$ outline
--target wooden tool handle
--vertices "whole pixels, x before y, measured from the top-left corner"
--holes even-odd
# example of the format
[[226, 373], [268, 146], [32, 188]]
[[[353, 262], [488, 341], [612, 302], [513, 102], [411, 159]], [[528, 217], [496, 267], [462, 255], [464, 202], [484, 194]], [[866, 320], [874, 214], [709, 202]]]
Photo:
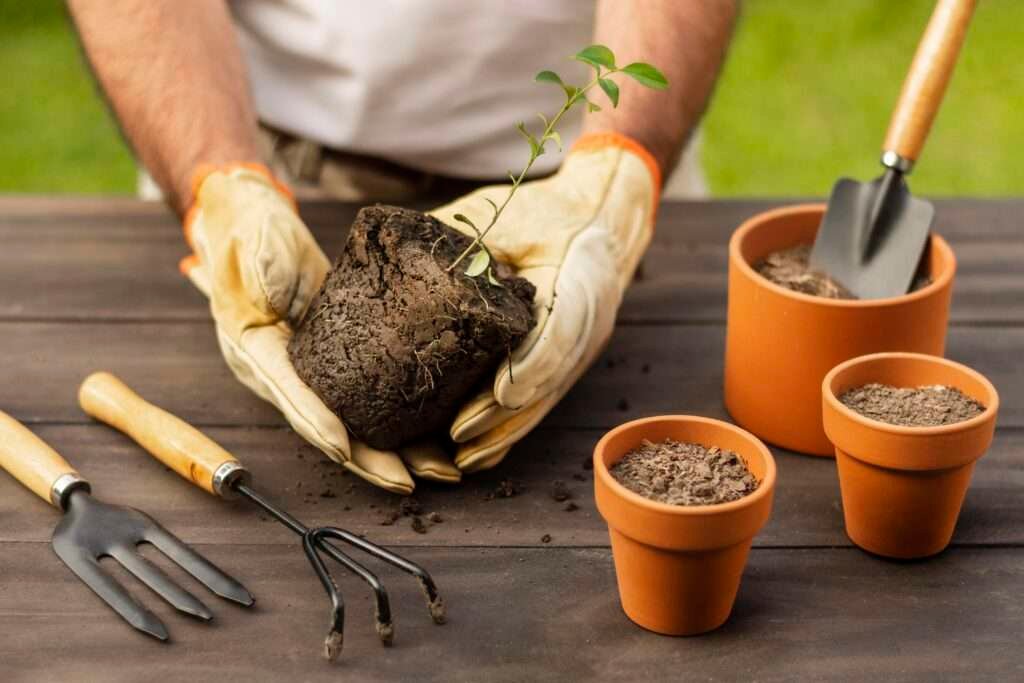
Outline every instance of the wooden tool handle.
[[928, 25], [919, 45], [892, 116], [883, 147], [883, 152], [894, 152], [909, 162], [916, 161], [923, 147], [951, 76], [977, 0], [938, 0]]
[[68, 475], [76, 480], [80, 480], [77, 471], [54, 450], [26, 427], [6, 413], [0, 412], [0, 465], [30, 490], [47, 502], [59, 507], [61, 502], [53, 497], [54, 485], [61, 477]]
[[115, 376], [106, 372], [98, 372], [89, 376], [82, 384], [79, 391], [79, 404], [85, 412], [127, 434], [152, 455], [183, 477], [209, 492], [224, 496], [227, 492], [215, 480], [215, 474], [226, 465], [235, 465], [234, 471], [244, 471], [236, 459], [219, 445], [193, 427], [174, 415], [146, 401]]

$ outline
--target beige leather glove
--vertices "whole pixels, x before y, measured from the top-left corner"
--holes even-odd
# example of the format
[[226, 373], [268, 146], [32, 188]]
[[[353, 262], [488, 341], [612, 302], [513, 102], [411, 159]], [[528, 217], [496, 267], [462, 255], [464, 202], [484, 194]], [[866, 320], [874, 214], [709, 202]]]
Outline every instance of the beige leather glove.
[[[451, 437], [460, 444], [455, 462], [463, 472], [489, 468], [501, 461], [512, 445], [524, 436], [550, 411], [600, 353], [611, 334], [622, 297], [653, 234], [653, 225], [660, 187], [660, 169], [650, 154], [634, 140], [614, 133], [589, 134], [577, 141], [554, 177], [523, 184], [485, 240], [495, 257], [512, 265], [538, 288], [533, 308], [539, 323], [511, 357], [512, 374], [504, 364], [496, 373], [494, 383], [463, 407], [451, 428]], [[508, 191], [508, 185], [485, 187], [431, 213], [449, 225], [465, 233], [465, 225], [453, 219], [456, 213], [466, 214], [477, 226], [488, 224], [492, 209], [485, 198], [500, 205]]]
[[196, 200], [185, 221], [186, 236], [195, 254], [182, 261], [182, 270], [209, 299], [222, 353], [236, 377], [259, 396], [277, 407], [298, 434], [336, 461], [372, 483], [398, 493], [410, 493], [415, 486], [405, 464], [418, 476], [443, 481], [459, 481], [460, 473], [437, 447], [425, 444], [396, 453], [380, 451], [348, 438], [346, 427], [296, 374], [286, 351], [294, 323], [299, 320], [329, 269], [329, 262], [298, 215], [288, 190], [275, 182], [266, 168], [256, 165], [237, 165], [216, 169], [201, 169], [194, 184]]

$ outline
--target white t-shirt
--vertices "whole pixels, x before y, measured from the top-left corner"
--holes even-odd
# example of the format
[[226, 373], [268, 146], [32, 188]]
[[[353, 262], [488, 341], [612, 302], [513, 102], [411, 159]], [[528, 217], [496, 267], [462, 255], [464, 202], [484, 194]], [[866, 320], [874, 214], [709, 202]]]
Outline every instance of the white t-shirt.
[[[538, 70], [553, 69], [570, 82], [582, 83], [590, 71], [567, 57], [593, 41], [594, 0], [232, 0], [232, 9], [247, 62], [259, 118], [270, 125], [330, 147], [381, 158], [420, 170], [464, 178], [502, 178], [525, 162], [529, 149], [513, 126], [523, 120], [535, 131], [540, 125], [537, 112], [552, 116], [565, 100], [558, 86], [532, 81]], [[579, 107], [559, 125], [564, 140], [571, 141], [578, 135], [583, 109]], [[552, 148], [534, 165], [537, 173], [553, 171], [562, 157]]]

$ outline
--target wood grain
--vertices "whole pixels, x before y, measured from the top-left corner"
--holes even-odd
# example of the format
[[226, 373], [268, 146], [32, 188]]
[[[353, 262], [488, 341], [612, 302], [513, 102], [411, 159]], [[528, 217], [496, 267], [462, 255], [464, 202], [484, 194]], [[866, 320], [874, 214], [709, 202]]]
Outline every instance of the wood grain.
[[[288, 429], [210, 428], [208, 434], [236, 454], [253, 473], [256, 488], [311, 525], [336, 524], [392, 545], [607, 547], [607, 529], [594, 507], [592, 472], [582, 467], [603, 431], [538, 429], [517, 446], [499, 469], [469, 476], [458, 487], [419, 481], [415, 497], [425, 513], [438, 512], [444, 521], [430, 526], [427, 535], [414, 532], [408, 516], [386, 525], [401, 499], [348, 474]], [[49, 425], [36, 428], [40, 435], [60, 450], [89, 478], [99, 499], [144, 509], [185, 540], [197, 543], [280, 543], [289, 541], [290, 533], [243, 501], [225, 502], [189, 485], [118, 432], [101, 425]], [[851, 545], [845, 534], [834, 460], [797, 455], [773, 448], [778, 468], [777, 491], [771, 520], [754, 542], [759, 547], [826, 547]], [[999, 430], [991, 448], [977, 466], [953, 541], [955, 546], [1024, 545], [1024, 506], [1020, 505], [1020, 491], [1024, 489], [1024, 470], [1020, 466], [1020, 454], [1024, 449], [1024, 430]], [[11, 479], [0, 473], [0, 542], [48, 540], [57, 516]], [[555, 481], [564, 482], [577, 509], [569, 511], [551, 496]], [[513, 498], [493, 497], [498, 485], [507, 478], [522, 490]], [[542, 542], [543, 535], [551, 535], [549, 545]]]
[[[77, 386], [89, 374], [100, 369], [115, 373], [149, 399], [194, 425], [247, 425], [280, 426], [286, 424], [277, 411], [236, 381], [224, 362], [208, 324], [185, 322], [174, 325], [151, 323], [39, 323], [0, 321], [0, 374], [9, 387], [0, 397], [0, 407], [24, 422], [85, 422], [89, 420], [76, 403]], [[608, 428], [626, 419], [659, 413], [689, 413], [726, 418], [721, 397], [724, 328], [717, 325], [619, 326], [603, 356], [544, 421], [548, 427]], [[955, 327], [950, 330], [946, 355], [983, 373], [993, 381], [1003, 397], [999, 425], [1024, 427], [1024, 332], [1024, 328]]]
[[[1024, 551], [1017, 549], [953, 550], [927, 563], [890, 563], [851, 549], [753, 550], [730, 622], [710, 635], [692, 638], [658, 637], [633, 626], [619, 610], [609, 552], [603, 549], [441, 548], [411, 549], [408, 556], [430, 568], [449, 605], [449, 624], [431, 625], [417, 587], [408, 579], [383, 570], [396, 612], [395, 647], [383, 648], [374, 639], [366, 586], [338, 572], [348, 604], [345, 654], [332, 666], [318, 655], [327, 622], [325, 597], [297, 546], [204, 546], [199, 549], [245, 582], [258, 599], [252, 612], [219, 601], [210, 603], [217, 615], [210, 625], [184, 619], [147, 594], [140, 595], [170, 627], [172, 641], [165, 645], [136, 635], [70, 576], [45, 544], [9, 544], [0, 559], [1, 575], [25, 577], [0, 601], [0, 671], [6, 680], [198, 681], [396, 681], [761, 680], [937, 680], [1018, 681], [1024, 673], [1019, 647], [1024, 623], [1024, 608], [1016, 597], [1024, 575]], [[174, 578], [193, 588], [194, 582], [169, 568]]]
[[[99, 212], [100, 202], [80, 200], [72, 204], [84, 213], [67, 213], [64, 201], [38, 200], [29, 204], [35, 211], [8, 209], [20, 201], [0, 198], [0, 278], [5, 296], [0, 299], [0, 320], [67, 320], [208, 321], [208, 304], [177, 271], [177, 260], [187, 253], [178, 225], [159, 207], [133, 201]], [[662, 208], [654, 244], [645, 258], [642, 277], [631, 286], [620, 314], [621, 324], [664, 322], [724, 322], [725, 307], [726, 242], [740, 221], [779, 202], [669, 203]], [[952, 313], [953, 323], [1024, 323], [1024, 280], [1014, 277], [1024, 256], [1017, 217], [1024, 204], [1012, 201], [938, 201], [936, 229], [951, 240], [959, 261]], [[348, 205], [319, 203], [304, 205], [304, 213], [326, 254], [339, 254], [354, 208]]]
[[77, 475], [76, 470], [50, 446], [37, 435], [6, 413], [0, 411], [0, 467], [30, 491], [46, 502], [52, 504], [51, 491], [55, 482], [64, 474]]

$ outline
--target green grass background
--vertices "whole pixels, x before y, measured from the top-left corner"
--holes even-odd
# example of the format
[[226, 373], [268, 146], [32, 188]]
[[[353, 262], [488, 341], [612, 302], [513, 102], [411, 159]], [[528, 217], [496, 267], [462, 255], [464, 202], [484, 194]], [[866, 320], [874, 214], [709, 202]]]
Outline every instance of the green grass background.
[[[705, 124], [704, 164], [716, 196], [824, 195], [839, 174], [867, 178], [878, 173], [877, 157], [891, 108], [933, 3], [929, 0], [746, 0], [737, 34]], [[0, 0], [0, 192], [38, 193], [133, 193], [134, 164], [84, 66], [59, 0]], [[1024, 1], [986, 0], [980, 2], [953, 82], [913, 180], [914, 192], [936, 195], [1024, 195], [1024, 167], [1018, 159], [1024, 148]]]

